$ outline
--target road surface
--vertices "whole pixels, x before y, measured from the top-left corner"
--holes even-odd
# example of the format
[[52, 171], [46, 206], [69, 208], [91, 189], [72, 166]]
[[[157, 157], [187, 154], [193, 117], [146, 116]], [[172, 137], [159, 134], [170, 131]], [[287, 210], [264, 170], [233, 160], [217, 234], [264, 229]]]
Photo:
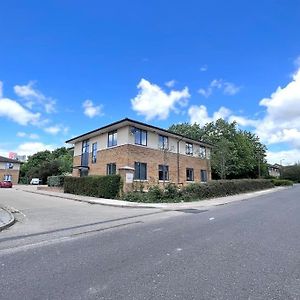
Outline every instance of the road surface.
[[184, 299], [300, 299], [300, 185], [295, 187], [244, 201], [216, 207], [209, 210], [165, 211], [157, 209], [129, 209], [87, 204], [13, 190], [0, 190], [0, 205], [14, 207], [19, 222], [9, 229], [0, 233], [0, 299]]

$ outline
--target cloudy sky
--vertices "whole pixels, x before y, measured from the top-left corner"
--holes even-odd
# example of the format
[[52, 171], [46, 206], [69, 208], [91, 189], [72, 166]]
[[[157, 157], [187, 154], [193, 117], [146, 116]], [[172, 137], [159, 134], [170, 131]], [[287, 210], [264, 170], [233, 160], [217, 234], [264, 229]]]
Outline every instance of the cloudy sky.
[[15, 151], [19, 154], [31, 154], [41, 150], [63, 146], [67, 139], [126, 117], [146, 122], [167, 129], [172, 123], [187, 122], [204, 124], [222, 117], [229, 121], [237, 120], [240, 128], [255, 132], [268, 147], [268, 158], [271, 163], [283, 161], [283, 165], [300, 161], [300, 2], [296, 0], [223, 1], [219, 0], [203, 1], [192, 0], [184, 1], [136, 1], [31, 1], [2, 1], [0, 9], [0, 118], [1, 124], [0, 155], [8, 155], [8, 151]]

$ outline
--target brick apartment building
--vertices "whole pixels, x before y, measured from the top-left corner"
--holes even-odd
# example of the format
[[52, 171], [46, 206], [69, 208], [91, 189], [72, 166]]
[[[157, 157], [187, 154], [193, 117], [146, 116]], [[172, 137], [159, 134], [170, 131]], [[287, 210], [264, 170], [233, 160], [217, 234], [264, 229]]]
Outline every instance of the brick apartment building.
[[210, 157], [211, 145], [200, 141], [194, 140], [178, 134], [153, 126], [126, 118], [119, 121], [73, 138], [65, 142], [74, 144], [73, 176], [100, 175], [117, 174], [123, 168], [131, 169], [134, 175], [133, 180], [137, 182], [144, 182], [150, 185], [167, 182], [184, 185], [190, 182], [205, 182], [211, 179]]
[[20, 165], [20, 161], [0, 156], [0, 181], [5, 180], [11, 181], [14, 183], [12, 184], [17, 184], [19, 180]]

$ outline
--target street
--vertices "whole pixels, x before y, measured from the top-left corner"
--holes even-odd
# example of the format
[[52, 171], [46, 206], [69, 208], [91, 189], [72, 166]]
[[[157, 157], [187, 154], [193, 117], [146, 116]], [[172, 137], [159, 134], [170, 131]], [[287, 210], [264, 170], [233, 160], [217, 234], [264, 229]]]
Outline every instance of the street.
[[1, 270], [0, 300], [13, 299], [300, 299], [300, 185], [291, 188], [247, 200], [201, 210], [171, 211], [158, 209], [122, 208], [88, 204], [16, 190], [0, 189], [0, 205], [13, 208], [17, 219], [16, 224], [0, 233], [0, 266]]

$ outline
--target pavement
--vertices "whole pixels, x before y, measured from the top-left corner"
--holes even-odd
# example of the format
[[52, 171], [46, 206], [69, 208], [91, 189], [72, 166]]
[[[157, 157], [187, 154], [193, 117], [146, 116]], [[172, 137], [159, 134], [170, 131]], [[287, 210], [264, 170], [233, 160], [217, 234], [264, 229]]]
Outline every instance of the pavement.
[[191, 202], [171, 203], [140, 203], [118, 200], [99, 198], [77, 195], [60, 192], [56, 192], [41, 190], [39, 190], [39, 186], [25, 185], [16, 185], [15, 189], [38, 194], [56, 197], [76, 201], [102, 205], [109, 206], [132, 208], [156, 208], [169, 210], [188, 209], [205, 209], [209, 207], [227, 204], [233, 202], [245, 200], [263, 195], [280, 191], [292, 187], [277, 187], [270, 189], [263, 190], [259, 191], [246, 193], [230, 196], [215, 198], [204, 200]]
[[5, 229], [14, 224], [15, 220], [14, 216], [8, 209], [1, 207], [0, 208], [0, 230], [1, 232], [4, 228]]

